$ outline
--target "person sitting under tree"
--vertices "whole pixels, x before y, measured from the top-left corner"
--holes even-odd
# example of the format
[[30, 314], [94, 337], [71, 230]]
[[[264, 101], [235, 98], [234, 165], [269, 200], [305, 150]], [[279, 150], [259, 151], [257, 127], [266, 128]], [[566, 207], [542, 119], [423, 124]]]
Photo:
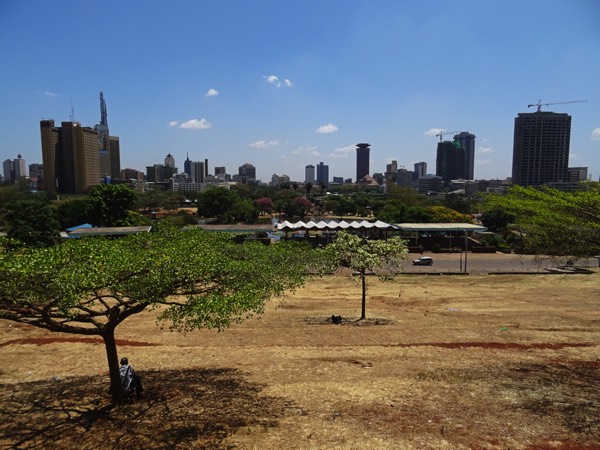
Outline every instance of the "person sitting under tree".
[[125, 357], [120, 360], [120, 374], [123, 396], [127, 398], [135, 391], [137, 398], [141, 397], [143, 392], [143, 388], [141, 383], [141, 379], [132, 366], [128, 364], [128, 359]]

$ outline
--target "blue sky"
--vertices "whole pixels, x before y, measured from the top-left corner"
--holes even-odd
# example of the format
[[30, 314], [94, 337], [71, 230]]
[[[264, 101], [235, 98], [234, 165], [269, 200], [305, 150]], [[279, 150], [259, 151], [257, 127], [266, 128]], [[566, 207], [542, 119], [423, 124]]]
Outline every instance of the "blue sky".
[[0, 0], [0, 39], [3, 61], [0, 77], [0, 157], [4, 160], [22, 154], [28, 163], [42, 162], [39, 128], [39, 119], [70, 120], [72, 104], [75, 120], [91, 127], [100, 120], [99, 91], [104, 91], [111, 134], [121, 137], [121, 167], [145, 170], [145, 166], [163, 162], [167, 153], [173, 154], [181, 171], [187, 153], [192, 161], [208, 158], [211, 173], [216, 165], [234, 174], [245, 161], [256, 166], [258, 177], [267, 182], [275, 172], [302, 182], [305, 164], [329, 164], [330, 176], [355, 177], [355, 143], [371, 143], [371, 172], [383, 172], [393, 158], [411, 171], [415, 162], [427, 161], [429, 173], [435, 173], [436, 130], [469, 131], [477, 136], [475, 178], [504, 178], [511, 175], [514, 118], [520, 112], [534, 111], [527, 104], [584, 100], [588, 102], [546, 106], [542, 109], [572, 114], [570, 166], [587, 166], [595, 181], [600, 175], [600, 4], [599, 0], [413, 1], [378, 0], [228, 1], [74, 1]]

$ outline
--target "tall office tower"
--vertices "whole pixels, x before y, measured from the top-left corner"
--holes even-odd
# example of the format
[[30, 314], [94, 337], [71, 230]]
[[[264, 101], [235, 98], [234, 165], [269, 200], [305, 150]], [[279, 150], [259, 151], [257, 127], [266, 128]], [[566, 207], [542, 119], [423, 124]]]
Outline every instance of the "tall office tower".
[[109, 136], [110, 150], [110, 174], [113, 179], [120, 179], [121, 166], [120, 165], [120, 142], [119, 137], [113, 136]]
[[99, 157], [101, 177], [105, 178], [120, 179], [120, 149], [119, 138], [115, 136], [110, 136], [107, 118], [107, 110], [106, 103], [103, 96], [103, 92], [100, 90], [100, 122], [94, 126], [94, 131], [98, 132], [98, 139], [100, 144]]
[[239, 170], [238, 172], [239, 176], [239, 180], [243, 183], [244, 183], [256, 180], [256, 169], [254, 165], [247, 163], [245, 163], [241, 166], [239, 166]]
[[3, 177], [4, 181], [13, 181], [14, 173], [14, 164], [12, 160], [8, 159], [6, 159], [3, 163]]
[[205, 178], [209, 176], [209, 168], [208, 159], [205, 159], [204, 162], [205, 172], [204, 176]]
[[414, 179], [416, 180], [426, 175], [427, 173], [427, 163], [425, 162], [418, 162], [414, 164]]
[[168, 167], [175, 168], [175, 160], [173, 156], [169, 152], [165, 158], [164, 161], [164, 165]]
[[462, 132], [454, 136], [454, 142], [459, 142], [461, 146], [465, 151], [465, 161], [466, 165], [465, 174], [465, 179], [470, 180], [474, 180], [474, 172], [475, 140], [476, 136], [468, 132]]
[[184, 173], [185, 173], [189, 176], [191, 176], [191, 161], [189, 158], [189, 152], [186, 152], [186, 159], [184, 162]]
[[519, 113], [515, 120], [513, 152], [512, 179], [513, 184], [525, 186], [537, 186], [552, 182], [563, 182], [568, 180], [568, 167], [570, 140], [571, 118], [568, 114], [542, 111], [537, 111], [533, 113]]
[[465, 150], [461, 147], [459, 142], [442, 141], [438, 143], [436, 162], [436, 175], [442, 178], [445, 186], [448, 186], [450, 180], [459, 179], [459, 178], [464, 179], [466, 175]]
[[26, 163], [25, 159], [23, 159], [20, 153], [17, 158], [13, 160], [8, 159], [3, 162], [4, 181], [9, 181], [16, 182], [21, 178], [26, 177]]
[[398, 169], [398, 165], [396, 160], [392, 160], [391, 163], [386, 165], [385, 178], [386, 182], [395, 183], [397, 180]]
[[315, 166], [313, 165], [306, 165], [305, 168], [305, 177], [304, 182], [307, 183], [312, 183], [314, 184], [316, 180], [315, 173]]
[[54, 120], [42, 120], [40, 124], [43, 162], [44, 170], [44, 189], [51, 194], [82, 194], [90, 187], [101, 183], [101, 178], [105, 174], [101, 173], [100, 156], [101, 145], [97, 131], [88, 127], [82, 127], [78, 122], [62, 122], [60, 127], [55, 127]]
[[369, 174], [370, 156], [370, 144], [366, 143], [360, 143], [356, 145], [356, 182], [358, 183], [364, 176]]
[[193, 182], [199, 183], [203, 183], [205, 180], [205, 162], [193, 161], [190, 164], [190, 176]]
[[317, 167], [317, 171], [316, 182], [320, 185], [322, 181], [325, 185], [329, 186], [329, 166], [324, 164], [323, 162], [320, 162]]

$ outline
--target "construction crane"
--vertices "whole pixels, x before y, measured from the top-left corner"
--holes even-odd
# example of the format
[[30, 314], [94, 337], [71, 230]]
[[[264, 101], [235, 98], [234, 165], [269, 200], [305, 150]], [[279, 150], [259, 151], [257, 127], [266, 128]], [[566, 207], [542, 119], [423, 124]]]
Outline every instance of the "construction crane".
[[435, 136], [439, 136], [440, 140], [441, 143], [444, 135], [460, 133], [462, 131], [450, 131], [452, 132], [441, 131], [441, 132], [435, 135]]
[[578, 103], [587, 102], [587, 100], [567, 101], [560, 102], [546, 103], [541, 103], [542, 99], [539, 99], [537, 104], [529, 104], [528, 107], [529, 108], [533, 106], [537, 106], [537, 112], [541, 112], [541, 106], [546, 106], [550, 105], [563, 104]]

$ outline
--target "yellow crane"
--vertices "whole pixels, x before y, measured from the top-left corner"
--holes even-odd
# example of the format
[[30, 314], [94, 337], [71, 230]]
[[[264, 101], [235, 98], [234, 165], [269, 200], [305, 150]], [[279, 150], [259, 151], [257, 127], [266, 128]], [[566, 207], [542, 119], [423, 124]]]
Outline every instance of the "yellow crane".
[[528, 107], [529, 108], [533, 106], [537, 106], [537, 112], [540, 112], [542, 106], [555, 105], [559, 104], [580, 103], [589, 101], [587, 100], [565, 101], [561, 102], [543, 103], [541, 103], [542, 99], [539, 99], [537, 104], [529, 104]]

